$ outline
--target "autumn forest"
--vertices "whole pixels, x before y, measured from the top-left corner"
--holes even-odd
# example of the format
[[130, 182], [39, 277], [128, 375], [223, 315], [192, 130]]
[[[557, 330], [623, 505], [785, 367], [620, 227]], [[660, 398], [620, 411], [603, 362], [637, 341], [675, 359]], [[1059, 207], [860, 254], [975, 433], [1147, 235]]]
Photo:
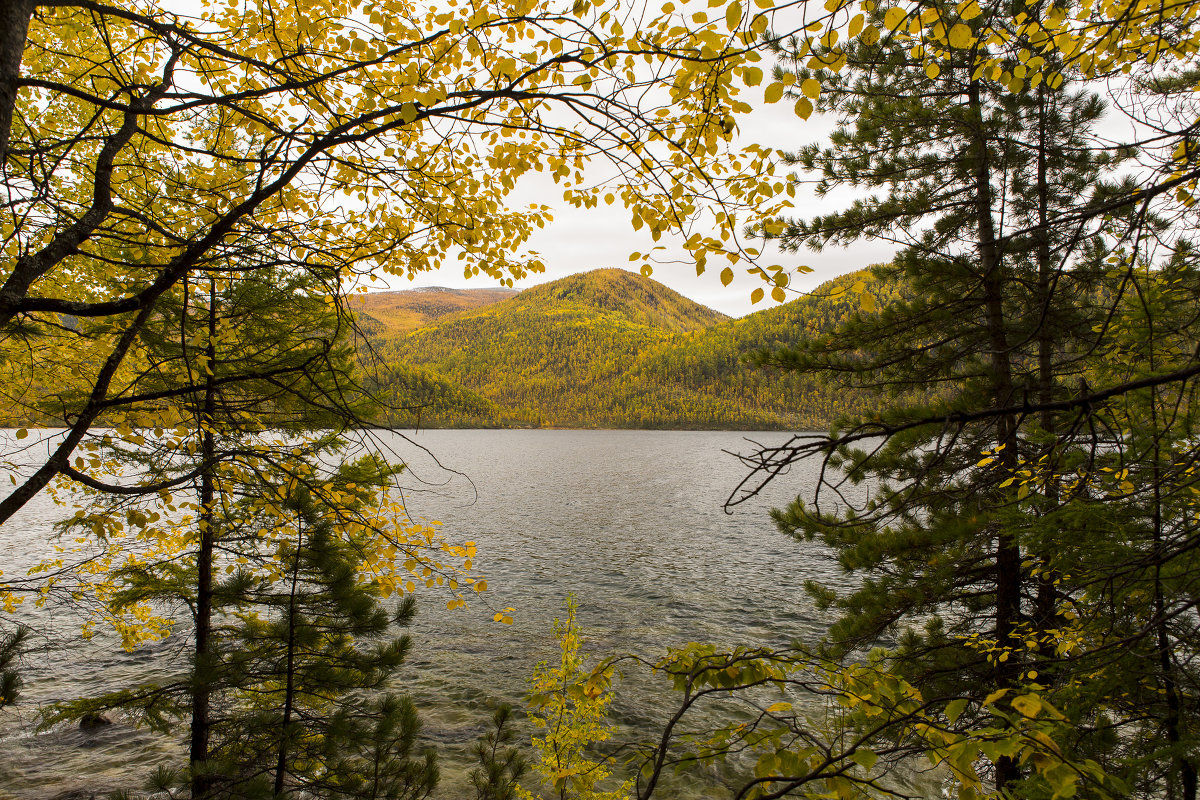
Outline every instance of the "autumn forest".
[[[0, 4], [0, 357], [5, 487], [0, 496], [0, 796], [154, 798], [585, 800], [836, 798], [1197, 798], [1200, 763], [1200, 407], [1200, 252], [1198, 248], [1200, 5], [1196, 0], [683, 0], [619, 3], [612, 0], [6, 0]], [[539, 518], [518, 497], [523, 471], [496, 490], [521, 512], [511, 553], [418, 509], [441, 491], [416, 465], [439, 454], [418, 432], [447, 428], [484, 448], [486, 429], [573, 429], [571, 442], [669, 443], [649, 431], [778, 431], [736, 453], [737, 476], [710, 492], [697, 519], [670, 520], [667, 508], [709, 476], [704, 453], [669, 493], [643, 473], [620, 492], [628, 517], [586, 505], [599, 478], [558, 475]], [[523, 689], [484, 702], [444, 680], [434, 706], [472, 719], [471, 769], [440, 772], [453, 745], [417, 702], [413, 627], [428, 608], [446, 636], [422, 639], [435, 656], [508, 642], [487, 669], [520, 669]], [[515, 290], [516, 283], [553, 268], [532, 245], [565, 207], [628, 220], [628, 262]], [[614, 519], [627, 519], [621, 542], [562, 596], [559, 618], [534, 632], [500, 580], [520, 561], [540, 588], [553, 559]], [[717, 640], [661, 639], [649, 653], [592, 648], [586, 580], [604, 580], [614, 631], [737, 610]], [[730, 319], [666, 287], [678, 270], [748, 294], [756, 312]], [[701, 594], [671, 583], [610, 593], [635, 571], [717, 560]], [[819, 274], [828, 255], [861, 242], [886, 242], [894, 256], [840, 276]], [[86, 763], [83, 788], [41, 793], [55, 747]], [[479, 289], [370, 290], [442, 270], [477, 281]], [[798, 553], [769, 609], [743, 586]], [[755, 141], [766, 120], [784, 119], [795, 143], [782, 149]], [[582, 508], [583, 518], [518, 559], [525, 543]], [[52, 681], [53, 652], [95, 659]], [[484, 457], [450, 474], [487, 484]], [[681, 529], [707, 548], [663, 544]], [[517, 201], [531, 181], [544, 188], [543, 202]], [[633, 429], [640, 439], [605, 439], [597, 429]], [[545, 640], [553, 656], [514, 664]], [[126, 738], [108, 753], [95, 744], [114, 730]], [[464, 641], [459, 619], [483, 622]]]

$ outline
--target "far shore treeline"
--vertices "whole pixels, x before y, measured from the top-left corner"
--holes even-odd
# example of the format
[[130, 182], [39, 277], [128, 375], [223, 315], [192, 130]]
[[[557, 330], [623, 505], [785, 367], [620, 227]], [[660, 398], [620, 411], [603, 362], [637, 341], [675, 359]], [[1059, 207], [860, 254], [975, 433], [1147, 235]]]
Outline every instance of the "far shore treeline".
[[[0, 706], [22, 713], [21, 681], [39, 668], [32, 611], [48, 605], [166, 669], [40, 708], [43, 729], [113, 716], [172, 738], [172, 763], [127, 785], [190, 800], [442, 800], [436, 752], [421, 737], [416, 694], [405, 681], [410, 646], [454, 658], [451, 649], [404, 634], [418, 602], [487, 609], [488, 625], [526, 637], [498, 588], [509, 564], [541, 565], [548, 551], [483, 553], [487, 529], [417, 517], [408, 501], [453, 502], [374, 434], [378, 426], [766, 429], [802, 431], [738, 454], [744, 477], [711, 492], [710, 533], [776, 490], [788, 493], [746, 549], [796, 546], [816, 569], [773, 578], [828, 627], [762, 623], [765, 600], [733, 577], [689, 582], [698, 592], [660, 612], [706, 614], [709, 595], [741, 605], [728, 639], [670, 644], [653, 653], [590, 653], [571, 601], [555, 628], [559, 655], [525, 667], [530, 693], [485, 706], [446, 684], [442, 698], [477, 716], [476, 767], [458, 786], [475, 800], [683, 800], [668, 775], [721, 799], [1200, 800], [1200, 1], [960, 0], [657, 0], [201, 0], [195, 3], [2, 0], [0, 13], [0, 423], [18, 430], [1, 438], [0, 553], [21, 551], [24, 520], [46, 498], [63, 502], [50, 557], [37, 564], [0, 563]], [[633, 272], [607, 268], [527, 289], [361, 294], [373, 280], [415, 278], [448, 266], [509, 289], [548, 267], [534, 234], [554, 221], [557, 202], [627, 218], [636, 237], [596, 227], [579, 236], [630, 242], [628, 266], [647, 276], [676, 264], [779, 305], [731, 320]], [[633, 549], [594, 547], [604, 579], [633, 594], [625, 575], [643, 569], [668, 589], [684, 583], [656, 566], [708, 556], [700, 539], [668, 545], [658, 529], [671, 508], [663, 502], [627, 526]], [[832, 249], [872, 240], [894, 247], [891, 259], [799, 294], [799, 280]], [[757, 141], [763, 107], [794, 111], [785, 152]], [[591, 482], [548, 490], [549, 514], [596, 497]], [[620, 676], [641, 667], [666, 683], [646, 690]], [[546, 179], [545, 203], [523, 203], [533, 173]], [[650, 725], [617, 742], [619, 717]], [[515, 537], [546, 521], [525, 507]], [[584, 527], [620, 502], [588, 503]], [[833, 122], [826, 138], [803, 126], [810, 118]], [[33, 426], [66, 429], [49, 440], [29, 434]]]
[[[810, 378], [779, 370], [751, 368], [744, 359], [748, 353], [789, 347], [843, 323], [858, 306], [858, 295], [848, 289], [861, 281], [883, 302], [900, 291], [897, 286], [882, 283], [865, 270], [831, 280], [796, 300], [734, 319], [700, 305], [649, 278], [619, 269], [597, 269], [517, 292], [503, 289], [425, 289], [362, 294], [351, 298], [356, 320], [356, 349], [363, 382], [384, 401], [373, 422], [398, 428], [625, 428], [723, 430], [823, 429], [840, 415], [862, 412], [870, 406], [866, 394], [832, 388]], [[62, 420], [27, 408], [11, 407], [0, 412], [0, 425], [61, 427]], [[62, 387], [48, 383], [63, 376], [47, 375], [43, 394], [52, 399]], [[163, 424], [157, 417], [139, 422], [151, 426]]]

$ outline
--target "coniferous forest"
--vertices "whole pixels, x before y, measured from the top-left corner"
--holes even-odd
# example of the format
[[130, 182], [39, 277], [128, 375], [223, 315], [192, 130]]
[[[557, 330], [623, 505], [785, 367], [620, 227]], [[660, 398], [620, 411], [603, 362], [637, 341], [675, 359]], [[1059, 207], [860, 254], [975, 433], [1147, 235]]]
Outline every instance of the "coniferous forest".
[[[0, 728], [11, 741], [118, 724], [172, 741], [171, 762], [121, 784], [116, 797], [623, 800], [703, 796], [758, 798], [1197, 798], [1200, 763], [1200, 444], [1196, 417], [1200, 354], [1199, 149], [1200, 3], [1072, 0], [707, 0], [626, 5], [606, 0], [198, 0], [194, 3], [10, 0], [0, 4], [0, 360], [6, 489], [0, 501]], [[494, 603], [477, 541], [414, 513], [410, 465], [382, 446], [387, 427], [777, 429], [796, 434], [740, 453], [741, 478], [710, 503], [713, 521], [786, 484], [789, 498], [759, 521], [764, 553], [782, 540], [820, 568], [779, 578], [813, 628], [774, 630], [761, 642], [696, 641], [639, 653], [590, 652], [574, 596], [551, 632], [556, 656], [525, 668], [527, 693], [480, 707], [474, 770], [448, 789], [405, 680], [418, 605], [487, 608], [489, 641], [511, 630], [522, 609]], [[642, 274], [600, 269], [512, 293], [515, 282], [546, 269], [534, 238], [563, 207], [621, 209], [647, 245], [628, 259]], [[170, 667], [30, 707], [24, 692], [65, 637]], [[726, 285], [749, 276], [760, 312], [730, 320], [656, 283], [679, 263]], [[891, 243], [895, 257], [800, 293], [797, 278], [830, 249], [869, 240]], [[633, 564], [709, 557], [683, 546], [656, 553], [669, 497], [659, 496], [632, 533], [648, 543], [626, 564], [603, 552], [608, 579]], [[485, 280], [485, 290], [363, 294], [379, 276], [414, 277], [440, 268]], [[766, 113], [795, 127], [795, 146], [780, 151], [754, 141]], [[735, 599], [748, 630], [766, 613], [728, 579], [703, 588]], [[629, 699], [650, 684], [622, 680], [638, 669], [658, 679], [657, 695]], [[516, 199], [544, 185], [545, 203]]]
[[359, 349], [372, 362], [376, 382], [397, 407], [384, 418], [402, 427], [551, 427], [739, 429], [811, 429], [825, 427], [840, 415], [869, 407], [866, 395], [831, 390], [828, 385], [776, 369], [749, 369], [742, 356], [756, 350], [776, 350], [831, 329], [859, 306], [849, 287], [863, 280], [880, 297], [897, 293], [863, 272], [836, 279], [806, 297], [735, 321], [698, 305], [650, 279], [621, 270], [596, 270], [545, 284], [480, 308], [441, 315], [411, 330], [411, 313], [380, 315], [395, 320], [390, 326], [371, 314], [371, 304], [426, 303], [449, 292], [431, 290], [362, 296], [358, 323], [366, 331]]

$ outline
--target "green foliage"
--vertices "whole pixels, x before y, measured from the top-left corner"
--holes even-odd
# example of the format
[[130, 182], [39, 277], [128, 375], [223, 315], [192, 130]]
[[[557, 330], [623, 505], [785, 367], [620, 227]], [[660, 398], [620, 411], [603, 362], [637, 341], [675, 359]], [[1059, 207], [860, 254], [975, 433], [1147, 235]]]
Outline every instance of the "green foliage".
[[[173, 731], [193, 713], [197, 683], [203, 684], [211, 713], [204, 761], [193, 763], [193, 780], [200, 774], [208, 797], [275, 798], [281, 790], [328, 798], [392, 797], [413, 800], [426, 797], [438, 782], [433, 753], [416, 751], [419, 722], [411, 702], [386, 690], [409, 650], [408, 637], [392, 638], [392, 626], [412, 619], [415, 598], [410, 593], [390, 611], [384, 598], [395, 591], [395, 568], [379, 548], [395, 550], [400, 538], [383, 537], [373, 504], [396, 470], [372, 457], [342, 464], [332, 474], [263, 474], [251, 485], [244, 473], [237, 484], [225, 483], [229, 503], [215, 521], [219, 569], [214, 577], [211, 628], [207, 644], [188, 680], [149, 685], [61, 706], [48, 722], [119, 707], [161, 730]], [[108, 600], [113, 620], [128, 616], [144, 625], [143, 608], [195, 605], [196, 553], [193, 549], [162, 561], [143, 558], [137, 564], [109, 570], [106, 579], [120, 587]]]
[[[1149, 794], [1162, 790], [1185, 797], [1196, 784], [1200, 727], [1197, 715], [1196, 624], [1191, 615], [1191, 585], [1200, 571], [1193, 549], [1199, 529], [1196, 463], [1197, 395], [1189, 383], [1172, 383], [1127, 391], [1095, 414], [1120, 437], [1109, 446], [1080, 459], [1069, 474], [1054, 477], [1070, 500], [1048, 516], [1052, 525], [1064, 532], [1051, 558], [1039, 565], [1069, 610], [1070, 647], [1040, 681], [1058, 705], [1079, 722], [1080, 744], [1132, 793]], [[1200, 298], [1196, 290], [1200, 280], [1193, 250], [1185, 245], [1166, 263], [1151, 268], [1144, 260], [1128, 273], [1127, 295], [1116, 304], [1106, 357], [1096, 360], [1088, 378], [1100, 385], [1135, 382], [1150, 375], [1176, 371], [1192, 360]], [[1045, 476], [1030, 482], [1030, 501], [1046, 503]]]
[[[437, 785], [439, 778], [434, 750], [427, 748], [418, 756], [414, 751], [419, 725], [416, 709], [408, 698], [386, 693], [339, 709], [326, 730], [319, 759], [305, 764], [315, 775], [306, 779], [307, 791], [318, 797], [372, 800], [385, 797], [391, 800], [420, 800], [429, 796]], [[310, 764], [320, 764], [316, 770]]]
[[[436, 784], [437, 772], [432, 753], [413, 759], [419, 723], [411, 701], [384, 691], [389, 679], [403, 663], [410, 644], [408, 638], [391, 639], [388, 628], [395, 622], [406, 623], [414, 613], [414, 596], [408, 595], [394, 614], [386, 613], [378, 584], [363, 580], [360, 570], [361, 552], [372, 546], [369, 539], [334, 530], [338, 521], [314, 501], [313, 491], [299, 484], [282, 501], [285, 518], [270, 518], [257, 530], [252, 520], [243, 534], [250, 541], [276, 542], [278, 547], [269, 557], [277, 564], [275, 575], [237, 568], [215, 589], [224, 622], [216, 631], [212, 649], [219, 660], [208, 680], [217, 693], [214, 699], [222, 710], [213, 726], [208, 773], [222, 775], [220, 792], [251, 797], [248, 788], [260, 783], [265, 797], [275, 796], [285, 787], [320, 797], [389, 797], [412, 800], [426, 796]], [[386, 485], [387, 474], [374, 476], [361, 463], [349, 463], [329, 479], [335, 491], [368, 499], [372, 483]], [[353, 515], [361, 510], [344, 502], [338, 514]], [[239, 550], [243, 558], [253, 552], [243, 545]]]
[[154, 794], [166, 794], [170, 800], [174, 800], [188, 784], [185, 778], [178, 770], [161, 764], [147, 779], [142, 787]]
[[[983, 763], [1009, 757], [1029, 771], [1022, 798], [1067, 798], [1087, 782], [1104, 798], [1107, 778], [1098, 762], [1067, 753], [1063, 745], [1076, 736], [1075, 723], [1048, 702], [1036, 686], [999, 691], [976, 701], [966, 697], [931, 698], [890, 668], [882, 650], [857, 662], [843, 663], [800, 649], [723, 649], [694, 642], [672, 650], [657, 662], [641, 662], [669, 679], [679, 699], [656, 743], [643, 749], [637, 795], [643, 800], [665, 793], [661, 781], [669, 771], [733, 762], [744, 768], [734, 787], [737, 796], [750, 798], [790, 796], [863, 800], [883, 795], [920, 796], [943, 794], [965, 800], [989, 795], [989, 777]], [[700, 721], [721, 720], [709, 728]], [[964, 724], [966, 717], [986, 721]]]
[[532, 690], [528, 700], [530, 721], [542, 735], [533, 737], [533, 746], [537, 757], [531, 767], [549, 793], [541, 796], [518, 786], [516, 795], [526, 800], [544, 800], [547, 796], [561, 800], [624, 800], [630, 796], [632, 779], [614, 786], [610, 780], [612, 770], [592, 754], [593, 747], [609, 739], [614, 728], [607, 720], [607, 710], [612, 700], [611, 684], [612, 668], [603, 665], [590, 672], [586, 670], [582, 636], [576, 622], [576, 601], [572, 595], [567, 601], [567, 618], [563, 621], [555, 620], [555, 631], [562, 656], [557, 666], [540, 661], [530, 682]]
[[[877, 675], [857, 689], [862, 653], [883, 646], [879, 669], [912, 689], [925, 711], [899, 709], [911, 720], [939, 708], [944, 719], [918, 735], [884, 714], [850, 715], [838, 723], [842, 736], [861, 736], [866, 749], [903, 759], [925, 752], [952, 770], [963, 794], [994, 793], [1023, 798], [1118, 795], [1196, 797], [1196, 719], [1192, 597], [1194, 533], [1195, 394], [1196, 256], [1187, 240], [1195, 221], [1182, 206], [1167, 215], [1095, 212], [1132, 188], [1105, 180], [1133, 151], [1103, 148], [1094, 130], [1105, 105], [1061, 71], [1062, 86], [1015, 91], [1000, 71], [979, 68], [980, 60], [1016, 58], [1037, 18], [1055, 13], [1033, 3], [1015, 20], [1007, 4], [913, 4], [873, 7], [864, 24], [893, 32], [844, 44], [787, 42], [777, 74], [840, 120], [828, 146], [806, 145], [788, 157], [791, 164], [819, 174], [818, 192], [849, 186], [866, 192], [846, 208], [761, 229], [788, 249], [846, 244], [861, 237], [885, 237], [902, 246], [894, 261], [874, 270], [880, 281], [906, 289], [889, 303], [864, 302], [857, 314], [807, 343], [759, 356], [757, 361], [877, 395], [881, 412], [849, 414], [824, 438], [764, 456], [767, 476], [805, 456], [824, 459], [820, 486], [773, 515], [778, 528], [804, 542], [820, 543], [853, 582], [847, 590], [812, 582], [806, 587], [817, 604], [837, 614], [824, 646], [838, 698], [895, 694]], [[912, 40], [924, 22], [954, 29], [975, 46], [941, 52], [935, 66]], [[865, 482], [871, 489], [860, 502], [847, 498], [843, 484]], [[971, 39], [983, 25], [1010, 27], [1005, 37]]]
[[19, 697], [22, 680], [15, 663], [23, 651], [29, 631], [26, 627], [20, 626], [10, 633], [0, 636], [0, 708], [15, 703]]
[[[444, 558], [469, 560], [474, 548], [446, 544], [430, 525], [412, 521], [390, 491], [401, 468], [374, 454], [348, 459], [349, 440], [332, 423], [347, 425], [365, 406], [352, 381], [342, 317], [303, 276], [233, 269], [198, 292], [187, 282], [160, 307], [175, 317], [170, 336], [160, 328], [147, 329], [127, 364], [141, 367], [128, 391], [176, 426], [135, 432], [125, 426], [64, 471], [85, 487], [78, 511], [64, 527], [75, 535], [74, 596], [98, 604], [85, 632], [100, 621], [114, 626], [127, 648], [175, 632], [178, 614], [190, 618], [191, 656], [183, 679], [121, 691], [59, 709], [59, 718], [115, 706], [164, 731], [188, 721], [190, 794], [195, 798], [278, 797], [286, 792], [333, 798], [390, 796], [418, 800], [431, 792], [438, 776], [432, 755], [414, 752], [419, 723], [410, 701], [386, 693], [386, 683], [403, 662], [409, 641], [389, 636], [390, 625], [410, 619], [417, 579], [426, 585], [473, 584]], [[465, 605], [462, 589], [449, 588], [449, 606]], [[392, 596], [405, 596], [395, 613], [386, 610]]]
[[514, 800], [518, 795], [519, 782], [529, 768], [524, 756], [518, 748], [509, 746], [517, 737], [513, 724], [513, 707], [506, 703], [501, 703], [496, 707], [491, 720], [492, 726], [484, 738], [476, 744], [474, 751], [480, 766], [471, 771], [470, 778], [476, 794], [476, 800]]

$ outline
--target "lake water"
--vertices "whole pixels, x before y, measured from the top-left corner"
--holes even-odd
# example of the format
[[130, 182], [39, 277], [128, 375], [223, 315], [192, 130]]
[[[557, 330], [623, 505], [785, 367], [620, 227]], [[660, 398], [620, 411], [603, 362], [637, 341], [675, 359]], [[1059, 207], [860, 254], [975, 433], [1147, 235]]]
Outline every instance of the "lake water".
[[[812, 577], [835, 584], [844, 580], [818, 547], [796, 543], [775, 530], [766, 513], [811, 486], [813, 468], [801, 464], [754, 500], [726, 514], [721, 504], [744, 474], [744, 467], [724, 450], [749, 451], [754, 441], [778, 444], [788, 435], [768, 432], [526, 431], [425, 431], [405, 439], [390, 435], [383, 441], [409, 465], [405, 496], [412, 515], [441, 520], [448, 539], [478, 542], [477, 568], [488, 577], [489, 591], [467, 611], [449, 611], [435, 590], [420, 595], [412, 654], [402, 682], [423, 713], [425, 738], [441, 751], [443, 778], [437, 797], [468, 797], [469, 747], [486, 728], [490, 702], [521, 703], [535, 662], [557, 656], [551, 626], [568, 593], [575, 593], [589, 652], [599, 657], [627, 651], [653, 656], [668, 646], [693, 641], [754, 645], [816, 639], [826, 624], [803, 594], [802, 582]], [[51, 798], [73, 792], [136, 788], [157, 763], [180, 763], [180, 744], [117, 724], [92, 734], [65, 725], [36, 735], [30, 730], [38, 705], [92, 694], [179, 670], [186, 637], [173, 637], [135, 653], [124, 653], [106, 636], [84, 644], [78, 636], [79, 618], [71, 609], [22, 610], [15, 619], [35, 625], [43, 635], [24, 664], [24, 703], [0, 713], [0, 797]], [[64, 510], [40, 497], [0, 531], [0, 567], [10, 579], [47, 552], [50, 525]], [[667, 705], [643, 676], [632, 675], [620, 683], [612, 712], [622, 738], [649, 732]], [[515, 607], [513, 626], [492, 623], [493, 609]]]

